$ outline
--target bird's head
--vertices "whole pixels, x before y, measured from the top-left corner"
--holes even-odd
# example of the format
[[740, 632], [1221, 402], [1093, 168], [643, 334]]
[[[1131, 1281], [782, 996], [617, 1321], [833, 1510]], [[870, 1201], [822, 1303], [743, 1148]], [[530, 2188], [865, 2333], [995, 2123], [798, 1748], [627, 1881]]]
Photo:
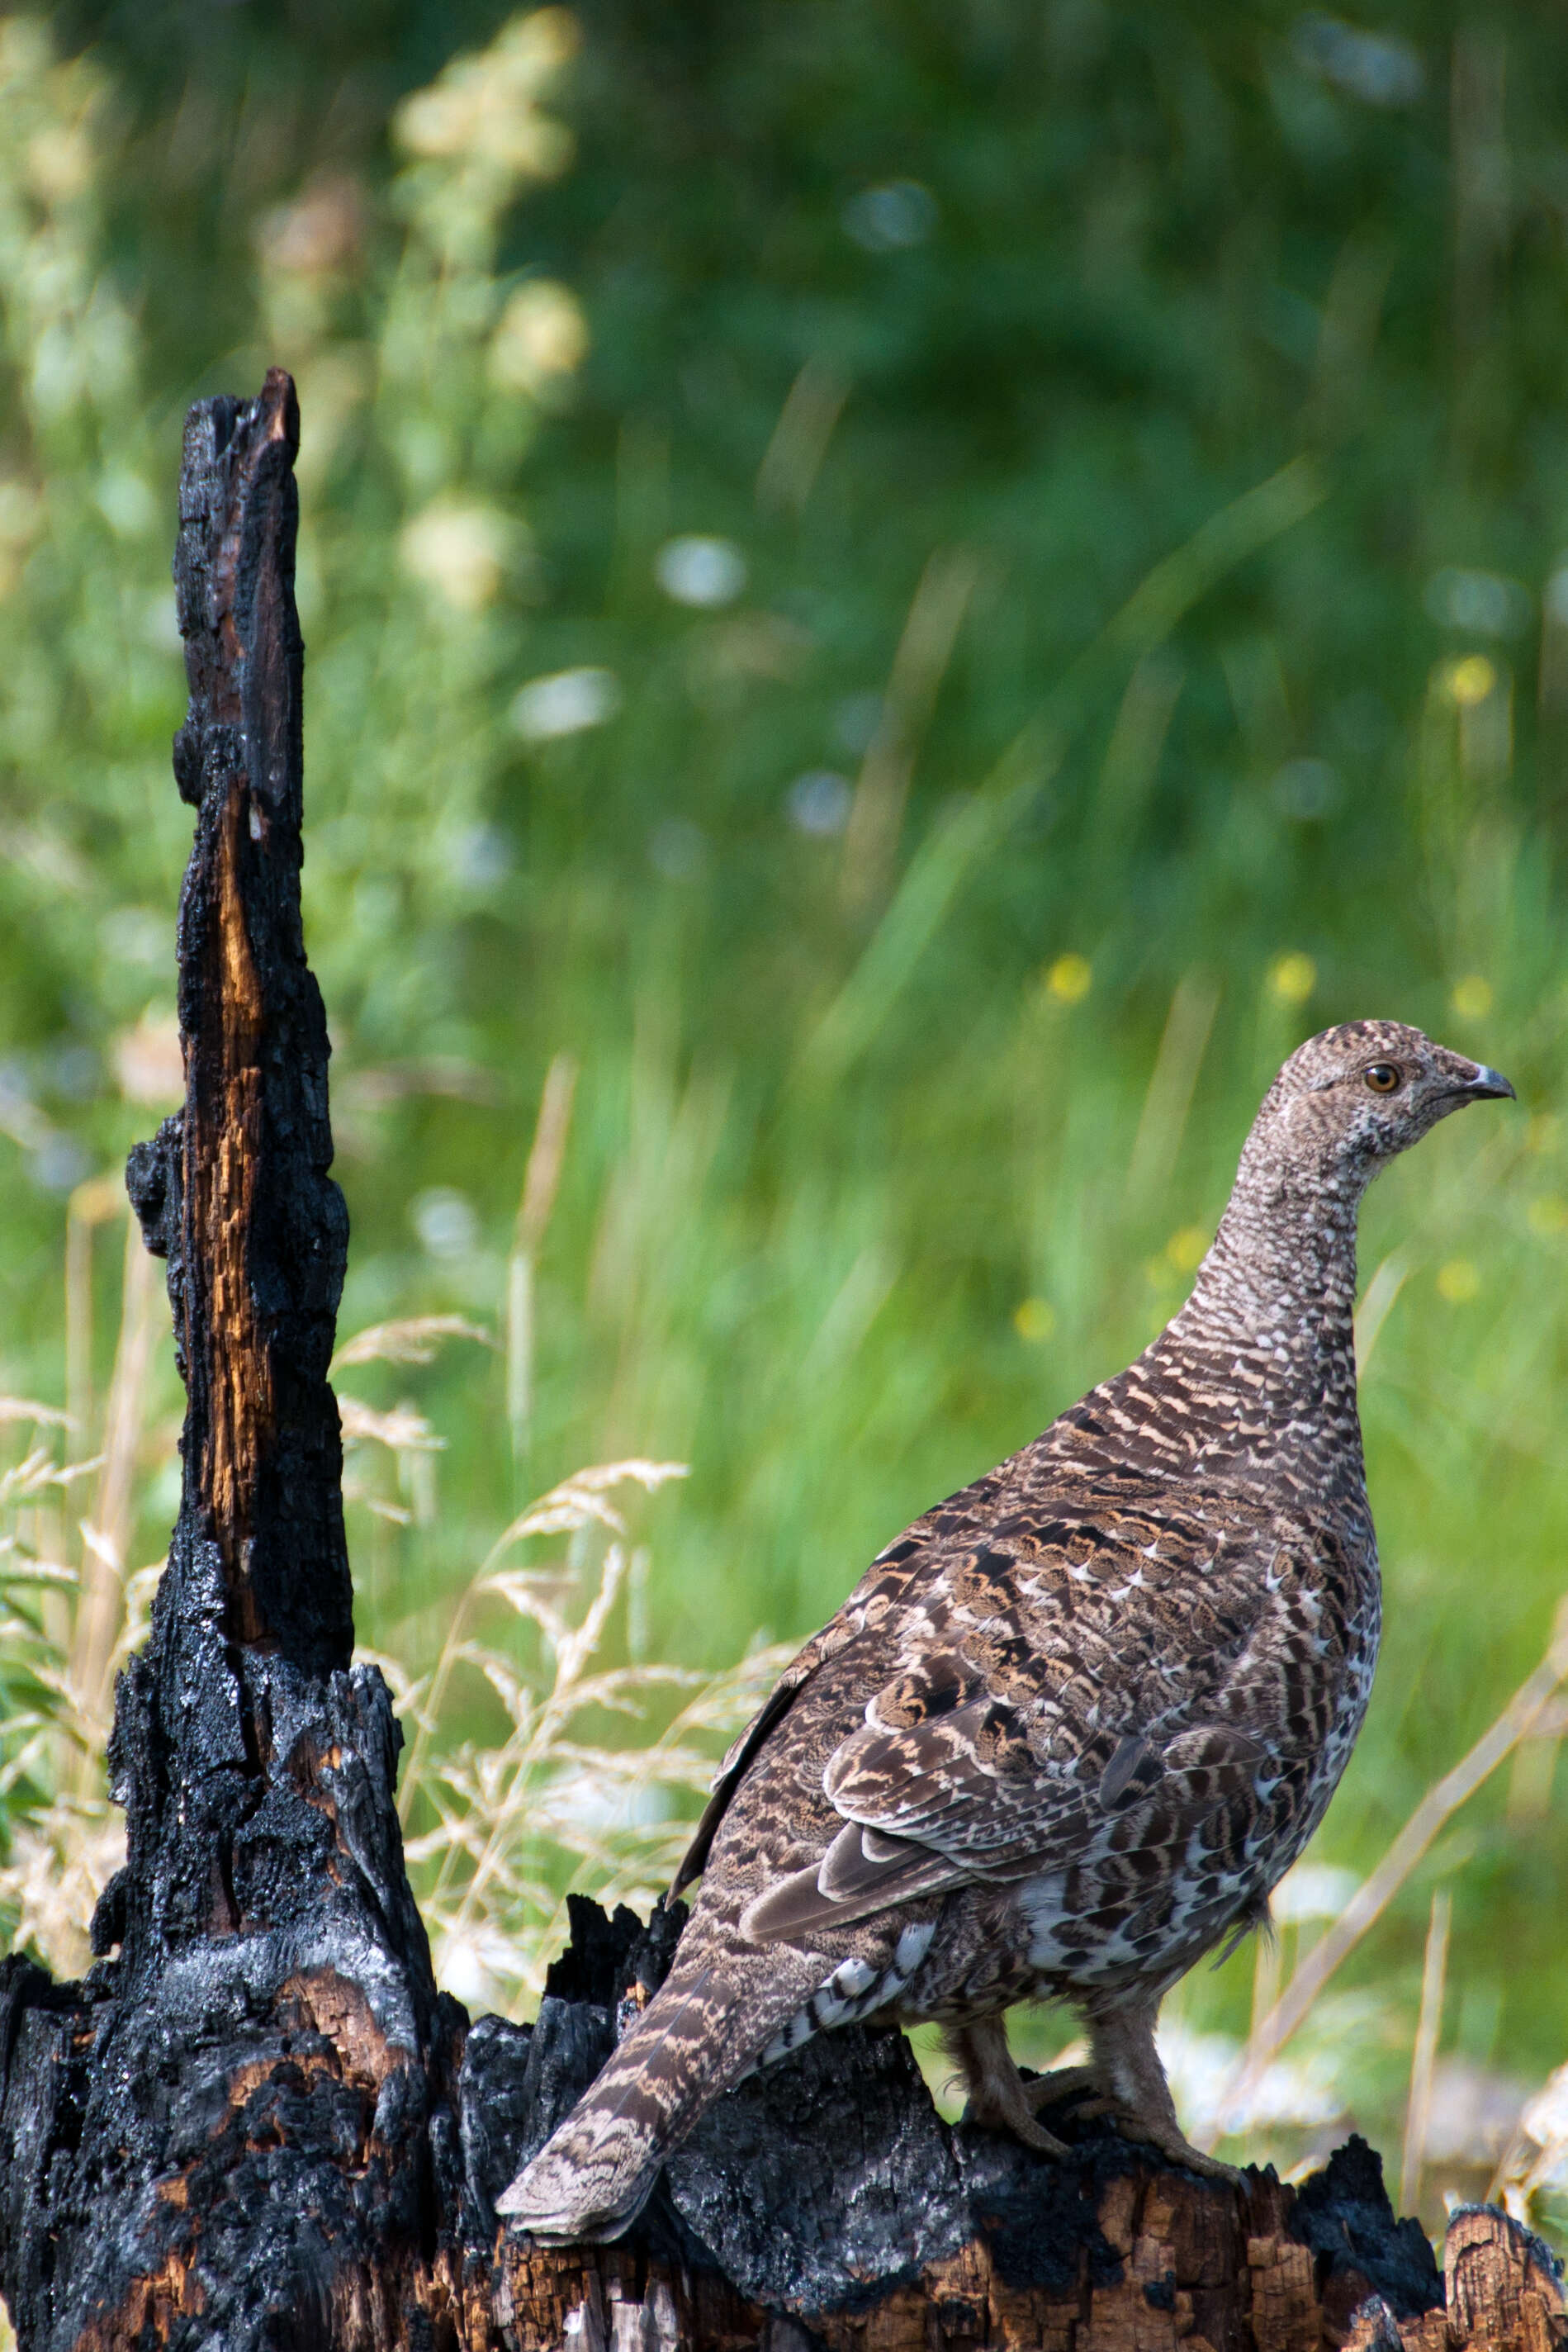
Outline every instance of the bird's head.
[[1303, 1043], [1283, 1066], [1263, 1105], [1254, 1135], [1272, 1155], [1332, 1181], [1337, 1178], [1356, 1189], [1450, 1113], [1478, 1100], [1514, 1097], [1514, 1087], [1498, 1071], [1433, 1042], [1417, 1029], [1388, 1020], [1363, 1020], [1331, 1027]]

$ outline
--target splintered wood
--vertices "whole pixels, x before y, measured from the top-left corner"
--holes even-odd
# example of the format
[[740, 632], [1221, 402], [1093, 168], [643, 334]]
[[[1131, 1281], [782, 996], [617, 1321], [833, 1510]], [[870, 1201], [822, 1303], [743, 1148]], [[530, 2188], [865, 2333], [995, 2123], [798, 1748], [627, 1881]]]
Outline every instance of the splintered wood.
[[1568, 2340], [1561, 2275], [1545, 2246], [1490, 2207], [1459, 2210], [1450, 2223], [1445, 2245], [1445, 2284], [1451, 2342], [1473, 2348], [1473, 2352], [1562, 2352]]
[[1049, 2288], [1009, 2282], [984, 2239], [855, 2310], [770, 2315], [740, 2302], [720, 2279], [662, 2266], [619, 2247], [520, 2251], [502, 2242], [489, 2307], [455, 2320], [467, 2352], [1568, 2352], [1568, 2324], [1561, 2283], [1541, 2242], [1491, 2208], [1461, 2211], [1448, 2232], [1446, 2306], [1400, 2317], [1351, 2264], [1321, 2280], [1322, 2263], [1290, 2231], [1292, 2192], [1264, 2178], [1239, 2192], [1169, 2172], [1121, 2175], [1103, 2190], [1096, 2219], [1121, 2275], [1095, 2283], [1086, 2251], [1072, 2282]]
[[263, 1632], [245, 1570], [246, 1546], [254, 1526], [256, 1488], [277, 1415], [270, 1356], [256, 1308], [246, 1262], [263, 1135], [261, 1054], [265, 1036], [262, 999], [236, 868], [246, 802], [243, 773], [235, 774], [214, 831], [216, 940], [222, 980], [209, 998], [214, 1010], [213, 1086], [192, 1089], [193, 1113], [184, 1124], [184, 1196], [191, 1208], [193, 1259], [207, 1268], [206, 1318], [201, 1329], [189, 1310], [183, 1335], [187, 1358], [205, 1335], [212, 1348], [211, 1408], [195, 1471], [200, 1492], [210, 1500], [212, 1523], [235, 1595], [240, 1638], [254, 1641]]

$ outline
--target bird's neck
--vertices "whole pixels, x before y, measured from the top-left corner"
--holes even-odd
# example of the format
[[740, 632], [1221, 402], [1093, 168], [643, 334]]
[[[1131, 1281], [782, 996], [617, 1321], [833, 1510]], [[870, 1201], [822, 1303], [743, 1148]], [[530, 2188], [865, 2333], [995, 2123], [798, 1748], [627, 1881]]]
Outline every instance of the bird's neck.
[[1258, 1477], [1298, 1493], [1305, 1508], [1365, 1514], [1365, 1495], [1356, 1392], [1354, 1318], [1356, 1276], [1356, 1221], [1364, 1178], [1328, 1179], [1282, 1164], [1254, 1130], [1224, 1217], [1186, 1304], [1129, 1369], [1094, 1391], [1046, 1433], [1051, 1452], [1086, 1469], [1127, 1465], [1138, 1470], [1249, 1483]]
[[1362, 1461], [1354, 1351], [1357, 1217], [1366, 1178], [1357, 1171], [1326, 1175], [1280, 1164], [1249, 1141], [1229, 1203], [1188, 1300], [1148, 1353], [1224, 1402], [1205, 1463], [1234, 1451], [1236, 1468], [1253, 1466], [1309, 1480], [1333, 1465], [1335, 1479], [1361, 1486]]

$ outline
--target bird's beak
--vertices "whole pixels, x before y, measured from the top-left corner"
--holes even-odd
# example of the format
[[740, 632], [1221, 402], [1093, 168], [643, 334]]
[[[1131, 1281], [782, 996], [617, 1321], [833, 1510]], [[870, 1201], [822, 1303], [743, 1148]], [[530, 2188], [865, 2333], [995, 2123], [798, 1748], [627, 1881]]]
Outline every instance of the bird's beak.
[[1460, 1083], [1458, 1090], [1464, 1099], [1502, 1098], [1517, 1098], [1513, 1086], [1500, 1072], [1488, 1066], [1479, 1065], [1472, 1077]]

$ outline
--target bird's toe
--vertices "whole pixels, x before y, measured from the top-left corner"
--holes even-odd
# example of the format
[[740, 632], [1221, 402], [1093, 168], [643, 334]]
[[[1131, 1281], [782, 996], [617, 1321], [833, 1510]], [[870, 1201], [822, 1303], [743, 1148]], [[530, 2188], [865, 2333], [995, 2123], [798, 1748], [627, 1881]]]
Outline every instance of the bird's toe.
[[1088, 2064], [1053, 2070], [1044, 2074], [1024, 2079], [1022, 2084], [1024, 2095], [1030, 2109], [1035, 2110], [1071, 2100], [1077, 2105], [1079, 2113], [1092, 2112], [1079, 2105], [1087, 2094], [1099, 2090], [1099, 2079], [1093, 2066]]
[[1234, 2186], [1243, 2182], [1244, 2172], [1195, 2147], [1181, 2132], [1160, 2118], [1149, 2116], [1125, 2102], [1105, 2095], [1082, 2105], [1077, 2112], [1085, 2117], [1103, 2116], [1113, 2118], [1123, 2137], [1153, 2148], [1169, 2162], [1203, 2177]]
[[[1066, 2158], [1071, 2152], [1066, 2145], [1034, 2118], [1027, 2095], [1015, 2099], [974, 2095], [969, 2098], [961, 2119], [965, 2126], [1010, 2133], [1031, 2149], [1058, 2158]], [[1019, 2090], [1022, 2095], [1028, 2088], [1020, 2083]]]
[[977, 2116], [966, 2110], [965, 2123], [977, 2123], [986, 2128], [1009, 2132], [1024, 2145], [1040, 2153], [1061, 2159], [1071, 2154], [1068, 2146], [1026, 2112], [1018, 2116], [984, 2115]]

